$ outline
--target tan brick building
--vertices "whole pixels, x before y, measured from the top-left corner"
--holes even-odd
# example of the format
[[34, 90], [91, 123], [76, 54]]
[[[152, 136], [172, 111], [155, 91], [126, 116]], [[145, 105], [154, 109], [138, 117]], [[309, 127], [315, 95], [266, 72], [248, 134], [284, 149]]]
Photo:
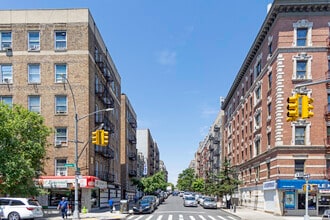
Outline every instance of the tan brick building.
[[126, 198], [133, 199], [136, 193], [136, 186], [133, 185], [132, 178], [137, 178], [137, 150], [136, 146], [137, 140], [136, 135], [137, 121], [137, 117], [135, 112], [128, 98], [124, 93], [121, 96], [121, 152], [120, 156], [121, 168], [121, 180], [122, 198]]
[[232, 165], [236, 168], [238, 177], [242, 182], [235, 197], [241, 205], [282, 215], [303, 215], [305, 211], [305, 193], [302, 189], [306, 178], [310, 174], [309, 183], [317, 185], [319, 190], [310, 192], [308, 197], [309, 215], [317, 215], [322, 213], [324, 209], [330, 208], [329, 167], [330, 169], [329, 150], [330, 123], [329, 118], [330, 86], [325, 83], [307, 86], [305, 91], [308, 96], [314, 98], [314, 117], [293, 122], [287, 122], [287, 98], [298, 92], [295, 88], [297, 84], [314, 82], [329, 79], [329, 38], [330, 6], [329, 1], [281, 0], [275, 0], [272, 5], [238, 73], [222, 106], [225, 113], [224, 126], [223, 156], [229, 159]]
[[[72, 202], [75, 170], [72, 166], [75, 162], [75, 152], [79, 155], [79, 169], [80, 177], [79, 202], [88, 209], [106, 207], [110, 196], [119, 200], [121, 196], [120, 137], [120, 124], [121, 80], [119, 74], [103, 41], [100, 33], [88, 9], [63, 9], [61, 10], [14, 10], [0, 11], [0, 99], [9, 104], [20, 104], [32, 111], [40, 113], [45, 119], [45, 124], [54, 130], [53, 134], [49, 138], [44, 170], [39, 182], [43, 187], [49, 191], [49, 196], [40, 199], [44, 206], [55, 206], [62, 195], [67, 196]], [[109, 144], [105, 147], [91, 145], [91, 132], [101, 127], [109, 132]], [[75, 113], [77, 113], [78, 121], [78, 151], [75, 150]], [[113, 111], [94, 113], [93, 112], [113, 107]]]

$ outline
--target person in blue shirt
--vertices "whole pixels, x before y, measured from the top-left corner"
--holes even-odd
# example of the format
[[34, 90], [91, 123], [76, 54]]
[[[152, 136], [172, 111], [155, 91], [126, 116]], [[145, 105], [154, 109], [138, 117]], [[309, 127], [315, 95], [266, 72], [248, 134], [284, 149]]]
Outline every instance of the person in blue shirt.
[[62, 219], [66, 218], [67, 220], [68, 201], [67, 203], [67, 201], [64, 196], [63, 198], [62, 196], [62, 200], [60, 201], [58, 206], [57, 209], [61, 211]]
[[113, 210], [113, 201], [111, 197], [108, 202], [109, 202], [110, 211], [112, 214]]

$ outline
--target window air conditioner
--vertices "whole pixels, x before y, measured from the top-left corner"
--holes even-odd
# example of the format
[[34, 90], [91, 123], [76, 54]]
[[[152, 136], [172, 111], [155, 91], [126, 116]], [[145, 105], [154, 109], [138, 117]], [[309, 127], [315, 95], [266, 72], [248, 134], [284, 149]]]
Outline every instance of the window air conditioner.
[[304, 178], [304, 173], [302, 172], [299, 172], [295, 173], [295, 178]]

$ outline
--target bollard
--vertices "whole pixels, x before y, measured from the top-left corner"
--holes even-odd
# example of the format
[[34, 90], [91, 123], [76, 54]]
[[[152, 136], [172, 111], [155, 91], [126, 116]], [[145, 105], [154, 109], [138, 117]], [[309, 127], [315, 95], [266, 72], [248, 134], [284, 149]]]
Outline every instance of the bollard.
[[235, 214], [236, 210], [236, 205], [234, 203], [233, 207], [233, 211]]

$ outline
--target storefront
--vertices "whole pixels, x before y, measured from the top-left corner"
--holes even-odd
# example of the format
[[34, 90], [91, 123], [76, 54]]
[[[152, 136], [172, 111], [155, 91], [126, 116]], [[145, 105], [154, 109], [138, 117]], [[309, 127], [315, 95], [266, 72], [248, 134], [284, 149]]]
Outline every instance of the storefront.
[[[293, 180], [277, 180], [277, 185], [278, 193], [283, 196], [279, 196], [284, 199], [282, 199], [283, 214], [284, 215], [304, 215], [306, 211], [305, 200], [306, 202], [306, 191], [304, 190], [304, 186], [307, 182], [303, 179], [295, 179]], [[308, 215], [312, 216], [316, 216], [322, 214], [324, 210], [330, 208], [330, 182], [327, 180], [309, 180], [308, 183], [311, 187], [308, 193]]]
[[[69, 202], [70, 207], [74, 208], [75, 178], [74, 176], [43, 176], [39, 178], [38, 182], [40, 186], [48, 191], [48, 195], [38, 197], [39, 201], [42, 206], [49, 208], [56, 208], [58, 204], [62, 197], [66, 197]], [[78, 191], [78, 195], [79, 209], [81, 210], [82, 207], [85, 207], [90, 210], [94, 208], [100, 208], [100, 192], [107, 191], [107, 182], [99, 180], [96, 176], [83, 176], [78, 179], [79, 188]]]

